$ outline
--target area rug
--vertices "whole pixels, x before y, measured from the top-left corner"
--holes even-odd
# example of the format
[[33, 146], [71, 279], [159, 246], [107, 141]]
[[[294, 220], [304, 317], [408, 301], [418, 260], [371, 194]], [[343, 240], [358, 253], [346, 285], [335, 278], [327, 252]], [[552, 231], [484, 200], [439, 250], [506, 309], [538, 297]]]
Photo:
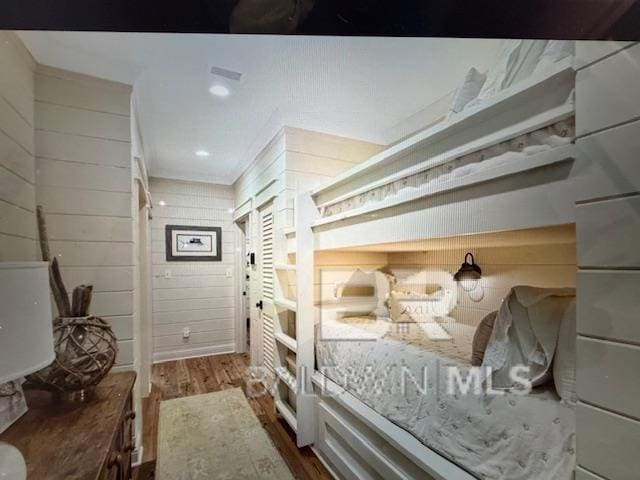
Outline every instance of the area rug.
[[246, 480], [268, 479], [279, 480], [293, 480], [291, 473], [257, 418], [240, 388], [235, 388], [212, 393], [162, 401], [160, 405], [156, 479], [161, 480]]

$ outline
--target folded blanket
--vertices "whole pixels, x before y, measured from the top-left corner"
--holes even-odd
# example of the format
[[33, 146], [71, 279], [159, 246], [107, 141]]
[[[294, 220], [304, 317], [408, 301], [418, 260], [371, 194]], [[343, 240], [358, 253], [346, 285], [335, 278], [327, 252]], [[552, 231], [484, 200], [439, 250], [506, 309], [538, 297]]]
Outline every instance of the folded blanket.
[[551, 289], [522, 286], [517, 286], [512, 288], [504, 300], [498, 312], [491, 337], [484, 356], [483, 367], [492, 367], [492, 384], [494, 388], [512, 388], [521, 385], [512, 378], [512, 367], [524, 366], [529, 368], [529, 376], [519, 373], [517, 377], [530, 379], [532, 386], [542, 385], [551, 379], [551, 366], [556, 348], [561, 320], [575, 295], [575, 288]]

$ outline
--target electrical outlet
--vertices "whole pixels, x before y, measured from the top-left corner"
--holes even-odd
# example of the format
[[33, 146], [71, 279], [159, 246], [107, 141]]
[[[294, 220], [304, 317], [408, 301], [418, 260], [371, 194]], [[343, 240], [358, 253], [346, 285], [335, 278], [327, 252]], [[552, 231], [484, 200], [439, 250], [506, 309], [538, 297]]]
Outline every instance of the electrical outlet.
[[172, 273], [170, 269], [166, 269], [164, 272], [164, 278], [167, 279], [173, 278], [172, 277]]
[[184, 327], [182, 331], [183, 338], [186, 339], [190, 337], [190, 328], [188, 327]]

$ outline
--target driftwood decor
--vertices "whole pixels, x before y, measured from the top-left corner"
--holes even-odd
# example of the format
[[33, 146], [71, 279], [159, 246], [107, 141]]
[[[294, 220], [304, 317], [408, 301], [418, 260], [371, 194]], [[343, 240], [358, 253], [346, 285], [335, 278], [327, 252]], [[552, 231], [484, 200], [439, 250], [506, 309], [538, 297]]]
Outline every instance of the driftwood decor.
[[74, 288], [70, 299], [62, 278], [57, 258], [51, 258], [48, 236], [42, 206], [37, 206], [37, 217], [41, 251], [43, 260], [49, 262], [50, 281], [51, 289], [59, 314], [53, 323], [55, 359], [51, 365], [27, 377], [30, 382], [40, 387], [60, 393], [90, 389], [99, 383], [113, 366], [117, 353], [117, 344], [115, 335], [107, 322], [89, 314], [93, 286], [89, 285], [80, 285]]

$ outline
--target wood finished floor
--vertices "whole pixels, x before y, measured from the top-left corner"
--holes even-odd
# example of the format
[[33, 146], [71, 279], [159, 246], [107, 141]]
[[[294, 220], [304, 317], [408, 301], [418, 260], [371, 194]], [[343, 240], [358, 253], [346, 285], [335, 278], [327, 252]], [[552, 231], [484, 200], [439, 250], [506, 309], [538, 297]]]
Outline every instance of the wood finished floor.
[[[134, 473], [134, 480], [150, 480], [154, 478], [154, 472], [157, 448], [158, 418], [160, 401], [170, 399], [218, 391], [230, 388], [244, 387], [244, 373], [249, 363], [248, 354], [227, 354], [166, 362], [154, 365], [152, 371], [152, 388], [150, 396], [143, 400], [143, 463]], [[289, 467], [294, 477], [300, 480], [332, 479], [331, 476], [309, 447], [297, 449], [294, 434], [284, 420], [276, 415], [271, 395], [266, 394], [259, 397], [248, 399], [250, 405], [275, 446]]]

